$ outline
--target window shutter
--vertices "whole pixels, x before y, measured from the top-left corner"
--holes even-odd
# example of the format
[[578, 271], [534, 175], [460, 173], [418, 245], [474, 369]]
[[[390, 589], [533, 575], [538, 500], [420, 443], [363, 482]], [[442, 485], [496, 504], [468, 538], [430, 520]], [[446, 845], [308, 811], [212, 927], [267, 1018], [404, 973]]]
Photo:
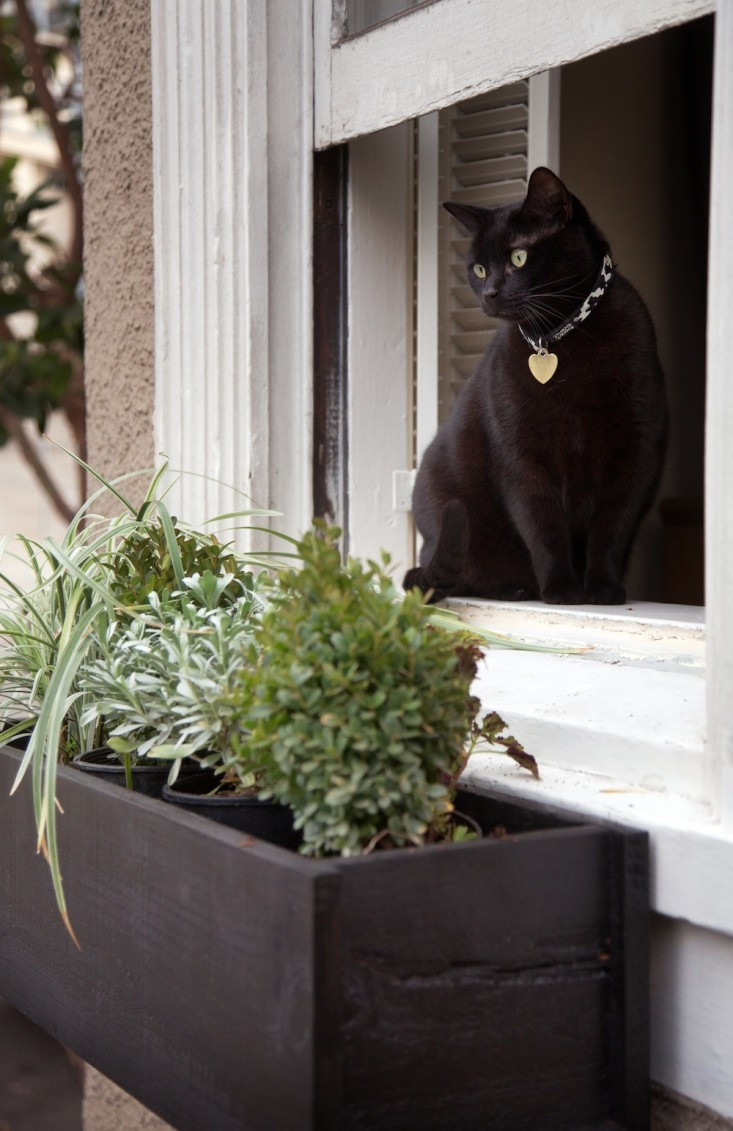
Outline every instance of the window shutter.
[[[522, 197], [526, 189], [528, 156], [529, 110], [529, 81], [520, 81], [442, 110], [439, 119], [439, 199], [488, 207], [499, 206]], [[465, 259], [471, 241], [451, 216], [441, 208], [439, 222], [439, 256], [438, 417], [440, 424], [445, 420], [463, 383], [473, 372], [498, 325], [497, 320], [488, 320], [478, 307], [465, 275]]]

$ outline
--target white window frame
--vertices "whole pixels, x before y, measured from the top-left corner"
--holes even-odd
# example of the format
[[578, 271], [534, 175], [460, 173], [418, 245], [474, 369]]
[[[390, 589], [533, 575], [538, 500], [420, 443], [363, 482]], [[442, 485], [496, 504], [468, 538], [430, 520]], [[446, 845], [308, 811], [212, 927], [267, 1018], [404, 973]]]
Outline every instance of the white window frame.
[[151, 9], [155, 298], [155, 449], [168, 455], [171, 468], [187, 472], [168, 497], [173, 511], [194, 523], [249, 506], [281, 510], [281, 528], [289, 532], [306, 530], [312, 518], [312, 195], [313, 173], [312, 116], [312, 0], [220, 0], [203, 6], [199, 0], [152, 0]]

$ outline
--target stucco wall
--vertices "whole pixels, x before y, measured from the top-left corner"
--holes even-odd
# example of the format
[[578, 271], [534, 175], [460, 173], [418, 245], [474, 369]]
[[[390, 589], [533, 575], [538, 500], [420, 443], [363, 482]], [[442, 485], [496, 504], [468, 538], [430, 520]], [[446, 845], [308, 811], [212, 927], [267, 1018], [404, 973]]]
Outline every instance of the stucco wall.
[[154, 350], [152, 134], [150, 51], [150, 0], [82, 0], [82, 44], [84, 76], [85, 275], [86, 299], [86, 375], [89, 461], [107, 475], [149, 466], [153, 462]]
[[172, 1127], [122, 1090], [110, 1080], [87, 1064], [85, 1072], [85, 1085], [83, 1103], [83, 1131], [175, 1131]]
[[[108, 476], [148, 466], [153, 462], [154, 354], [152, 136], [150, 53], [150, 0], [83, 0], [81, 8], [84, 85], [85, 302], [87, 422], [89, 463]], [[84, 1102], [84, 1126], [95, 1131], [117, 1131], [167, 1126], [88, 1066]]]

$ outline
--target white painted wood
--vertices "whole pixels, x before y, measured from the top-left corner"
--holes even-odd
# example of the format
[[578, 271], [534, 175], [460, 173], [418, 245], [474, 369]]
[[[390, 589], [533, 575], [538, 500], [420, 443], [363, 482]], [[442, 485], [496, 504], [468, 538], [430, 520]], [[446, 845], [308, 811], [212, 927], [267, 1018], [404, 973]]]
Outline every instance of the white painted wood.
[[312, 0], [267, 0], [268, 196], [269, 369], [254, 374], [254, 380], [269, 382], [269, 480], [271, 505], [284, 515], [271, 525], [297, 536], [309, 526], [313, 515], [312, 483], [313, 479], [313, 311], [312, 276], [313, 190], [313, 91]]
[[416, 475], [416, 468], [408, 471], [397, 471], [393, 472], [393, 510], [407, 513], [411, 513], [412, 505], [412, 497]]
[[651, 605], [631, 607], [620, 614], [607, 610], [550, 608], [539, 604], [504, 606], [497, 602], [451, 602], [467, 624], [480, 626], [529, 643], [568, 649], [565, 653], [541, 653], [493, 649], [484, 660], [474, 689], [485, 709], [497, 709], [522, 743], [547, 767], [606, 775], [637, 789], [665, 794], [703, 805], [709, 802], [703, 758], [705, 718], [704, 626], [695, 614], [672, 620], [669, 607]]
[[[657, 919], [652, 924], [651, 1013], [651, 1072], [654, 1080], [728, 1117], [733, 1117], [733, 1094], [731, 1090], [731, 1050], [733, 1046], [733, 941], [729, 938], [693, 927], [688, 923]], [[698, 1124], [691, 1113], [689, 1127], [713, 1127], [706, 1119]]]
[[733, 303], [733, 218], [730, 202], [733, 179], [733, 3], [723, 0], [716, 16], [711, 189], [709, 289], [708, 294], [708, 360], [706, 422], [706, 591], [710, 612], [708, 700], [710, 746], [708, 752], [712, 796], [717, 800], [721, 817], [733, 827], [733, 494], [730, 487], [733, 480], [733, 398], [731, 386], [730, 326]]
[[[177, 6], [173, 0], [151, 6], [151, 49], [153, 138], [154, 242], [155, 348], [155, 442], [158, 450], [165, 452], [170, 437], [182, 437], [183, 395], [175, 396], [172, 387], [176, 375], [183, 372], [183, 345], [180, 332], [181, 313], [175, 309], [175, 297], [181, 276], [181, 243], [179, 221], [179, 197], [182, 181], [180, 138], [181, 115], [176, 77], [179, 42], [177, 22]], [[180, 455], [178, 441], [172, 454]]]
[[560, 124], [561, 70], [557, 68], [541, 72], [529, 78], [529, 116], [527, 161], [528, 175], [539, 166], [545, 166], [560, 174]]
[[246, 5], [229, 0], [203, 7], [195, 0], [168, 0], [152, 6], [156, 342], [156, 445], [186, 474], [170, 495], [172, 510], [191, 523], [248, 505], [270, 507], [284, 501], [295, 529], [309, 520], [310, 302], [310, 131], [307, 107], [311, 97], [310, 5], [254, 0]]
[[409, 468], [411, 451], [410, 386], [413, 329], [412, 230], [412, 152], [410, 127], [402, 126], [358, 141], [350, 147], [349, 178], [349, 344], [348, 348], [350, 468], [349, 472], [350, 550], [355, 555], [373, 557], [383, 548], [391, 554], [398, 580], [411, 559], [410, 516], [393, 508], [393, 471]]
[[439, 319], [438, 239], [439, 183], [439, 114], [433, 113], [418, 119], [417, 204], [417, 291], [416, 314], [416, 458], [418, 466], [427, 447], [434, 437], [438, 427], [438, 341]]
[[635, 665], [592, 655], [552, 655], [513, 651], [494, 652], [483, 665], [475, 689], [486, 709], [496, 709], [510, 725], [517, 738], [547, 766], [604, 774], [634, 787], [671, 794], [702, 804], [707, 801], [706, 781], [700, 752], [704, 736], [705, 673], [694, 669], [669, 670]]
[[[155, 213], [156, 323], [156, 440], [175, 468], [238, 485], [264, 507], [269, 501], [267, 441], [268, 383], [249, 380], [255, 372], [267, 373], [268, 344], [267, 273], [266, 7], [258, 0], [244, 9], [227, 1], [209, 9], [185, 0], [153, 5]], [[193, 523], [244, 502], [209, 479], [186, 476], [170, 498], [174, 511]]]
[[[517, 0], [499, 4], [469, 0], [438, 0], [354, 38], [331, 44], [329, 21], [322, 12], [315, 27], [316, 68], [322, 78], [315, 92], [315, 143], [320, 148], [378, 130], [494, 88], [712, 11], [713, 0], [617, 0], [612, 5], [589, 6], [586, 0], [550, 0], [534, 7], [528, 20], [526, 5]], [[321, 5], [330, 12], [330, 0], [318, 0], [316, 12]]]
[[637, 601], [624, 606], [550, 606], [540, 602], [504, 602], [470, 598], [452, 598], [445, 603], [469, 626], [477, 626], [517, 640], [569, 649], [587, 649], [586, 655], [591, 659], [615, 660], [674, 670], [705, 669], [705, 608]]
[[[317, 106], [328, 121], [331, 116], [331, 79], [332, 49], [338, 41], [338, 34], [334, 24], [334, 13], [341, 0], [312, 0], [313, 10], [313, 100], [312, 107], [315, 115]], [[331, 143], [325, 142], [321, 148], [325, 148]]]

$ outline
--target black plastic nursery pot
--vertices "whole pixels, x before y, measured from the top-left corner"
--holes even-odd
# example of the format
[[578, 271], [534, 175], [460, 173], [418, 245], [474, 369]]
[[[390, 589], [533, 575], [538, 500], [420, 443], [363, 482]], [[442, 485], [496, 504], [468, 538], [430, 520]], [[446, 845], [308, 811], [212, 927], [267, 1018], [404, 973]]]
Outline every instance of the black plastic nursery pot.
[[162, 791], [163, 799], [170, 803], [183, 806], [187, 812], [194, 813], [247, 833], [256, 838], [291, 849], [297, 849], [302, 841], [302, 836], [294, 827], [294, 815], [289, 808], [272, 800], [263, 800], [257, 797], [233, 793], [212, 792], [221, 784], [221, 779], [212, 771], [205, 771], [177, 778], [174, 784], [164, 784]]
[[0, 994], [181, 1131], [234, 1131], [463, 1128], [484, 1131], [541, 1131], [648, 1127], [647, 835], [564, 820], [555, 813], [464, 792], [459, 806], [495, 835], [460, 844], [381, 852], [350, 859], [310, 859], [146, 796], [110, 787], [68, 768], [59, 768], [59, 840], [68, 907], [81, 949], [67, 935], [56, 908], [47, 866], [37, 854], [30, 788], [8, 797], [21, 754], [4, 747], [0, 759]]
[[[108, 747], [101, 747], [76, 755], [73, 760], [73, 768], [92, 775], [97, 779], [111, 784], [126, 787], [126, 778], [124, 766], [117, 755]], [[148, 763], [140, 761], [131, 766], [132, 790], [151, 796], [160, 797], [170, 774], [171, 764]], [[182, 764], [179, 773], [184, 778], [197, 772], [200, 767], [192, 761], [187, 764]]]

